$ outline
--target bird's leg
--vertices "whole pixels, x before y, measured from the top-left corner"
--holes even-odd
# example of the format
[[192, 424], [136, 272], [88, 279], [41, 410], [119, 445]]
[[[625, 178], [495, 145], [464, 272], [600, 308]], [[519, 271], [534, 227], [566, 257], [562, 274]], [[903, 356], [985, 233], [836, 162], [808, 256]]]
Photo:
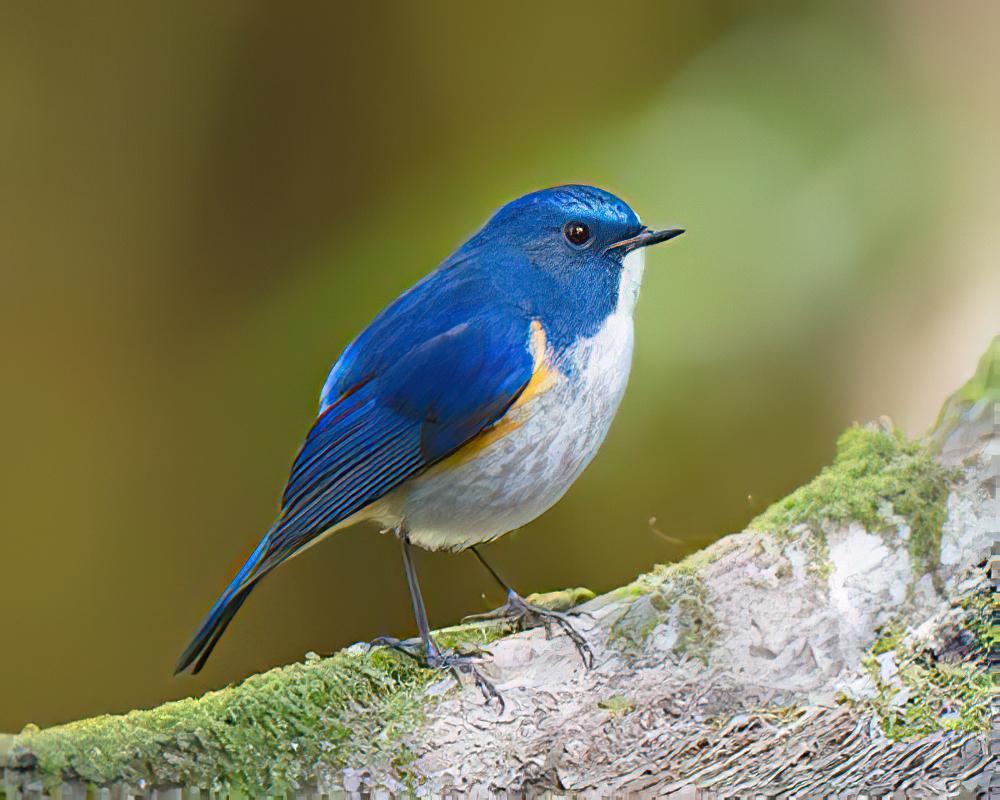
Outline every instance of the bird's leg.
[[401, 542], [404, 568], [409, 590], [414, 615], [420, 638], [424, 645], [426, 657], [429, 662], [440, 657], [440, 653], [430, 634], [430, 630], [424, 602], [418, 580], [412, 556], [412, 547], [409, 535], [405, 528], [399, 530], [399, 537]]
[[531, 604], [510, 587], [486, 561], [473, 545], [471, 551], [506, 593], [507, 599], [503, 605], [489, 612], [467, 616], [463, 620], [504, 620], [523, 630], [540, 625], [544, 626], [547, 636], [551, 636], [553, 625], [557, 626], [569, 637], [579, 654], [586, 668], [592, 668], [594, 661], [593, 652], [586, 640], [575, 628], [569, 618], [569, 613], [550, 610]]
[[471, 674], [475, 683], [487, 701], [496, 700], [502, 710], [504, 706], [503, 700], [492, 683], [485, 678], [475, 666], [476, 659], [472, 656], [459, 654], [454, 652], [442, 652], [432, 638], [425, 607], [412, 556], [412, 545], [407, 530], [402, 526], [396, 531], [401, 541], [403, 562], [419, 636], [424, 647], [424, 655], [423, 659], [410, 647], [405, 643], [389, 637], [382, 637], [373, 641], [373, 645], [384, 645], [410, 656], [432, 668], [450, 670], [461, 683], [461, 673]]

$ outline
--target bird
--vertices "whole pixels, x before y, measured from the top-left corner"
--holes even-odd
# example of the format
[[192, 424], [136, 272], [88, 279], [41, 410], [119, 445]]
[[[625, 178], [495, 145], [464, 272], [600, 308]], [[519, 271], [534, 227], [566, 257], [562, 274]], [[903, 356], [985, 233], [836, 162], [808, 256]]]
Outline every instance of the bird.
[[502, 206], [487, 222], [439, 266], [384, 308], [336, 359], [322, 388], [317, 416], [293, 462], [277, 518], [207, 614], [177, 663], [176, 672], [201, 670], [232, 619], [261, 580], [275, 568], [335, 532], [367, 520], [398, 537], [421, 649], [418, 653], [393, 638], [376, 640], [409, 653], [430, 667], [472, 672], [484, 695], [496, 692], [473, 665], [471, 657], [439, 649], [432, 636], [413, 560], [413, 546], [432, 551], [471, 551], [506, 592], [505, 605], [485, 615], [523, 625], [558, 624], [572, 639], [588, 667], [594, 659], [590, 647], [562, 614], [534, 606], [513, 590], [485, 560], [478, 547], [533, 521], [561, 498], [597, 453], [617, 412], [630, 373], [634, 340], [633, 315], [643, 275], [645, 248], [683, 234], [680, 228], [653, 230], [620, 197], [594, 186], [573, 183], [533, 192]]

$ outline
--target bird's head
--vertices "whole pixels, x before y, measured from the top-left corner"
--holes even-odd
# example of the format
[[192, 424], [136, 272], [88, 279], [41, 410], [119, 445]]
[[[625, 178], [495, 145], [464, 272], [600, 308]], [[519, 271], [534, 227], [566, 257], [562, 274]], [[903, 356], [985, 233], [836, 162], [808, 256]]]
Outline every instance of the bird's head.
[[565, 185], [528, 194], [503, 206], [469, 243], [476, 249], [489, 251], [502, 262], [507, 253], [530, 270], [525, 274], [516, 269], [517, 290], [540, 295], [538, 299], [579, 309], [577, 313], [603, 315], [618, 310], [630, 312], [637, 296], [643, 269], [643, 248], [675, 237], [684, 232], [680, 229], [654, 230], [644, 226], [627, 203], [607, 191], [588, 185]]

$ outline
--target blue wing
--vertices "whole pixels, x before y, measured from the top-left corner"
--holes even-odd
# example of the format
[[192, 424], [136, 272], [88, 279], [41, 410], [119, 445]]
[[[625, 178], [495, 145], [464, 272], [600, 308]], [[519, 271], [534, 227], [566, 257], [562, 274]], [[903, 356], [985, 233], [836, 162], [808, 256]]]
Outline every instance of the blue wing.
[[323, 410], [296, 459], [284, 494], [282, 515], [269, 536], [271, 543], [260, 570], [269, 569], [317, 536], [383, 496], [410, 477], [446, 457], [501, 418], [532, 378], [533, 360], [528, 346], [530, 326], [521, 318], [490, 319], [459, 323], [413, 348], [381, 374], [356, 383]]
[[[335, 525], [347, 519], [415, 475], [444, 458], [499, 420], [531, 381], [534, 365], [530, 349], [530, 318], [521, 310], [498, 303], [497, 297], [461, 274], [439, 270], [387, 308], [345, 351], [332, 370], [323, 391], [320, 414], [296, 458], [284, 493], [280, 517], [212, 608], [178, 663], [177, 672], [193, 665], [194, 673], [200, 670], [227, 626], [261, 577]], [[491, 311], [481, 313], [484, 301]]]

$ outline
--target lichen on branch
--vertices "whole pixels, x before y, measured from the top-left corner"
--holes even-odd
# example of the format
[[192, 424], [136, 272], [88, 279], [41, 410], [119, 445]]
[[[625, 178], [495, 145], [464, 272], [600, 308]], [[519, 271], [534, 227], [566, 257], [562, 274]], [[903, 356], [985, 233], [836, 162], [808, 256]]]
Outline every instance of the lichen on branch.
[[749, 524], [748, 528], [788, 536], [798, 526], [803, 525], [814, 531], [821, 529], [823, 524], [858, 522], [871, 532], [895, 530], [895, 517], [902, 517], [909, 529], [908, 546], [914, 570], [922, 574], [936, 568], [940, 556], [941, 530], [947, 513], [946, 502], [955, 473], [941, 465], [921, 440], [910, 440], [888, 424], [867, 426], [852, 426], [838, 438], [835, 460], [807, 484], [773, 505]]

